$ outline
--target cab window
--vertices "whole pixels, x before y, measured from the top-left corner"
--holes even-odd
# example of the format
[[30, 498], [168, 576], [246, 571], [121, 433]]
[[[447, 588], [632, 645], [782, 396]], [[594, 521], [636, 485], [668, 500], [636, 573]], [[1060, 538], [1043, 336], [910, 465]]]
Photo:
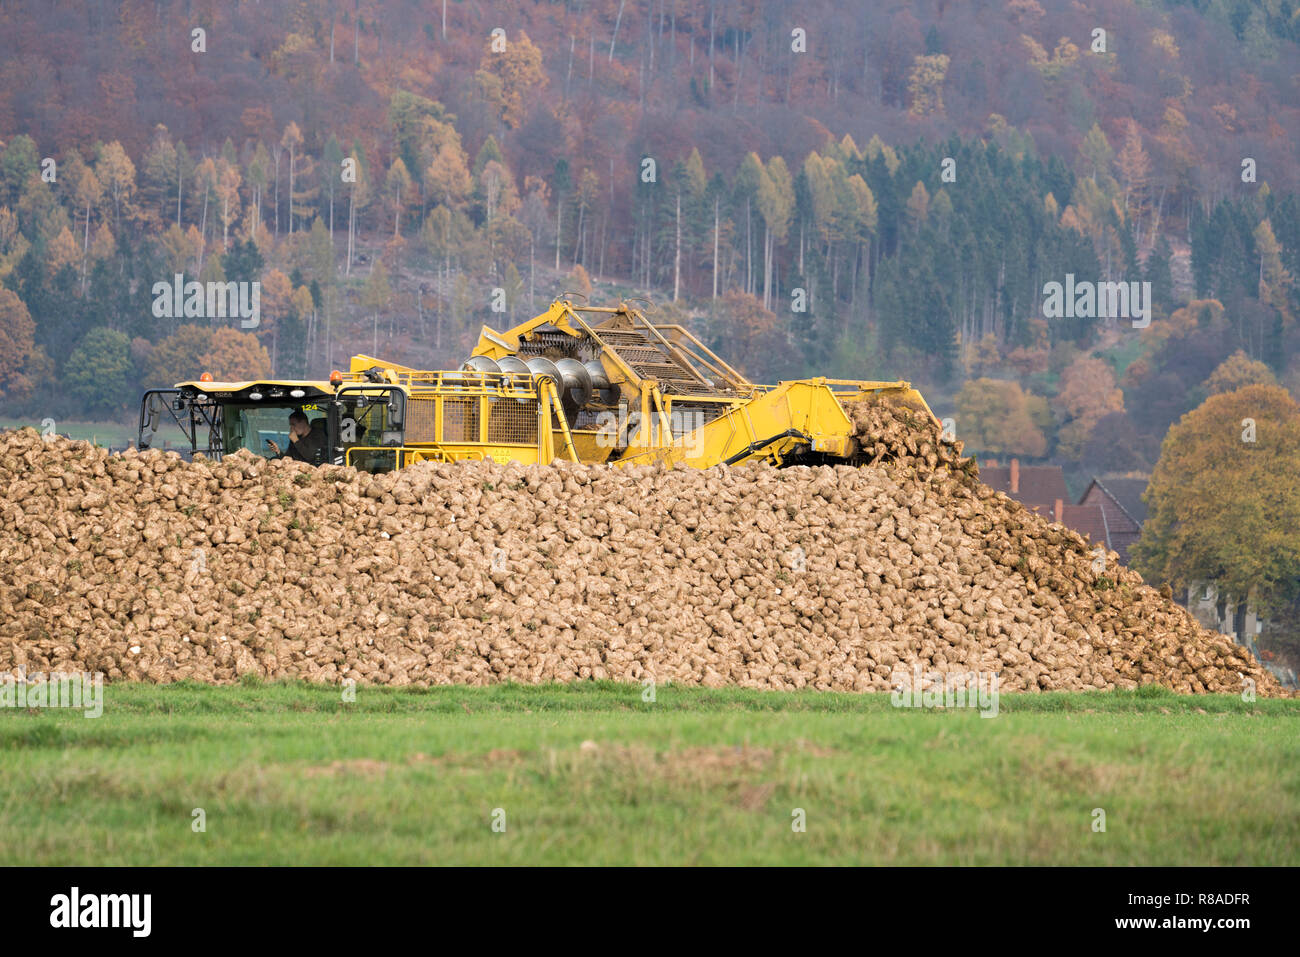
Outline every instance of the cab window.
[[[246, 449], [264, 457], [272, 458], [275, 454], [268, 445], [268, 441], [274, 441], [283, 452], [289, 448], [289, 415], [300, 406], [271, 406], [261, 404], [254, 406], [227, 406], [224, 417], [225, 433], [224, 449], [228, 452]], [[311, 423], [326, 416], [324, 412], [306, 407], [304, 411]]]

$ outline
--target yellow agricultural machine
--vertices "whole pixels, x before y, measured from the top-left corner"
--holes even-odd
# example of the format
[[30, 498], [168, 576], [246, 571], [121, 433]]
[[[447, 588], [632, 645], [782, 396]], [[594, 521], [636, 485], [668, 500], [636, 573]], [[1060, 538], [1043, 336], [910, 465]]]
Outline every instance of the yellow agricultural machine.
[[189, 450], [215, 457], [243, 448], [264, 455], [289, 446], [289, 413], [301, 409], [323, 434], [317, 461], [351, 465], [371, 471], [386, 471], [420, 461], [496, 460], [546, 464], [558, 459], [619, 465], [657, 462], [703, 467], [765, 459], [775, 464], [856, 463], [861, 455], [844, 405], [872, 395], [882, 395], [935, 419], [921, 395], [906, 382], [855, 381], [820, 378], [786, 381], [770, 387], [751, 383], [679, 324], [655, 324], [626, 302], [614, 307], [577, 306], [562, 298], [537, 317], [502, 333], [485, 326], [470, 358], [456, 371], [423, 371], [364, 355], [353, 356], [348, 373], [334, 372], [328, 381], [213, 382], [209, 377], [144, 394], [141, 407], [138, 447], [149, 448], [166, 411], [184, 434]]

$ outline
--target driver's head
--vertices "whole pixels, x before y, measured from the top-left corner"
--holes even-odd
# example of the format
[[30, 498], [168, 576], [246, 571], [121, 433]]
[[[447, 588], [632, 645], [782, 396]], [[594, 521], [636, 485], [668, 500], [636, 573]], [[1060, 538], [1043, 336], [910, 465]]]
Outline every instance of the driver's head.
[[301, 438], [310, 433], [310, 425], [309, 420], [306, 414], [300, 410], [294, 410], [289, 417], [289, 431], [292, 438]]

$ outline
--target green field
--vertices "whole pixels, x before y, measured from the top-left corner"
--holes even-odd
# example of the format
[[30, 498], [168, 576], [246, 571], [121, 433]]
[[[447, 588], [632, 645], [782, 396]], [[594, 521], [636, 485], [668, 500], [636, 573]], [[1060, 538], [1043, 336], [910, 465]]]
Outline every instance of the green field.
[[[56, 434], [66, 436], [74, 440], [85, 440], [104, 447], [123, 447], [134, 442], [137, 436], [137, 427], [134, 423], [94, 422], [65, 420], [55, 418], [53, 427]], [[39, 432], [43, 432], [42, 417], [33, 417], [28, 419], [0, 418], [0, 430], [11, 429], [32, 428]], [[168, 438], [181, 438], [181, 433], [173, 428], [167, 435]]]
[[[1300, 852], [1300, 702], [1176, 696], [1162, 691], [1001, 696], [999, 716], [987, 720], [974, 711], [892, 708], [889, 696], [663, 688], [647, 703], [640, 687], [607, 683], [538, 687], [448, 688], [429, 691], [360, 688], [348, 704], [337, 689], [252, 683], [234, 687], [107, 685], [103, 716], [93, 720], [71, 710], [0, 710], [0, 864], [1125, 864], [1293, 864]], [[1094, 832], [1094, 808], [1104, 809], [1106, 831]], [[803, 809], [806, 831], [794, 831], [795, 808]], [[206, 831], [191, 826], [196, 807], [205, 815]]]

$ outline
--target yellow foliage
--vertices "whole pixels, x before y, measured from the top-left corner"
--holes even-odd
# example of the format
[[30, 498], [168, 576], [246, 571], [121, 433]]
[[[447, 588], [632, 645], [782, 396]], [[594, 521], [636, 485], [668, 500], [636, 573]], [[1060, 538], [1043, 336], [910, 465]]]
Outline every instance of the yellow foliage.
[[1293, 531], [1300, 526], [1300, 485], [1294, 478], [1300, 471], [1300, 407], [1281, 387], [1257, 384], [1212, 396], [1169, 429], [1145, 497], [1150, 509], [1141, 539], [1133, 552], [1136, 567], [1148, 580], [1166, 580], [1178, 587], [1197, 580], [1215, 580], [1222, 594], [1243, 597], [1251, 593], [1263, 608], [1295, 598], [1300, 582], [1300, 539]]
[[912, 115], [921, 116], [944, 112], [942, 88], [950, 61], [947, 55], [935, 54], [915, 56], [908, 82], [908, 90], [911, 100], [909, 111]]
[[1039, 457], [1046, 452], [1046, 437], [1034, 421], [1029, 400], [1017, 382], [987, 378], [967, 380], [955, 399], [957, 435], [968, 449], [981, 452]]
[[81, 261], [82, 255], [82, 248], [65, 225], [47, 248], [47, 263], [50, 276], [56, 275], [65, 267], [78, 265]]

